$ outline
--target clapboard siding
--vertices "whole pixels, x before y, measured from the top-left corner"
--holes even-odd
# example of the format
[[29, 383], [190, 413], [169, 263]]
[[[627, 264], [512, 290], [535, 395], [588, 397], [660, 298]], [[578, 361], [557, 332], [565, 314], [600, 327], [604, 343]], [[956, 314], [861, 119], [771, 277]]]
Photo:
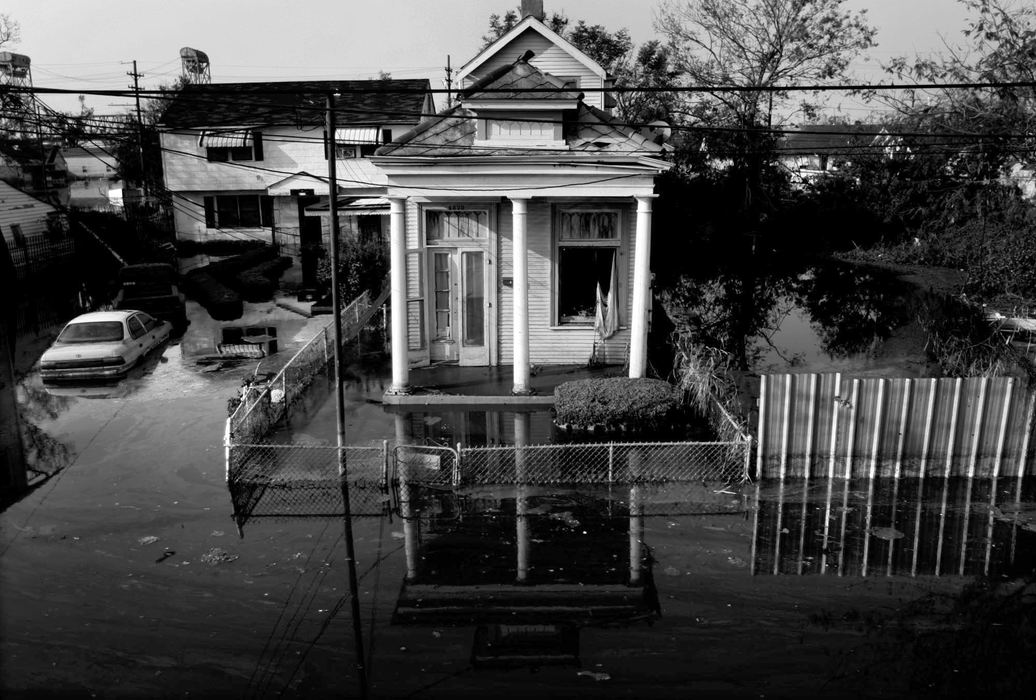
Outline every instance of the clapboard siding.
[[[513, 64], [526, 50], [534, 51], [534, 57], [528, 62], [538, 69], [555, 77], [578, 78], [580, 89], [604, 87], [602, 78], [581, 62], [542, 35], [532, 29], [527, 29], [494, 55], [489, 58], [465, 78], [465, 87], [501, 66]], [[603, 93], [596, 91], [586, 93], [583, 100], [586, 104], [603, 109]]]
[[[51, 236], [46, 221], [58, 212], [55, 207], [0, 181], [0, 233], [4, 238], [9, 254], [18, 276], [72, 254], [74, 248], [72, 240], [68, 235]], [[20, 227], [23, 243], [15, 240], [12, 228], [16, 224]]]
[[[625, 276], [620, 275], [619, 292], [622, 310], [620, 314], [621, 330], [603, 343], [591, 326], [562, 328], [554, 325], [553, 232], [553, 216], [554, 206], [551, 202], [534, 200], [529, 203], [527, 218], [529, 289], [529, 325], [530, 361], [535, 364], [582, 364], [590, 359], [596, 342], [598, 358], [610, 364], [623, 364], [629, 337], [628, 323], [630, 314], [633, 266], [632, 253], [633, 218], [630, 206], [625, 203], [618, 205], [623, 209], [619, 269], [626, 271]], [[501, 364], [513, 364], [513, 288], [500, 285], [499, 290], [500, 312], [499, 355]], [[513, 277], [512, 233], [510, 205], [505, 205], [501, 210], [499, 245], [500, 277]]]

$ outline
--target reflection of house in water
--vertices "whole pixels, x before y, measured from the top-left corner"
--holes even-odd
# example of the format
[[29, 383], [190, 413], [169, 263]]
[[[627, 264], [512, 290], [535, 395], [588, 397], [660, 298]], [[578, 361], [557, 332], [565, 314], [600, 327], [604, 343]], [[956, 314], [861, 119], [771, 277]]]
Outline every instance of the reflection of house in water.
[[474, 656], [475, 664], [519, 664], [574, 663], [578, 661], [578, 629], [584, 625], [650, 619], [658, 612], [658, 604], [643, 546], [643, 513], [637, 486], [630, 487], [630, 499], [624, 506], [586, 494], [540, 489], [528, 486], [484, 487], [480, 491], [457, 494], [426, 490], [408, 482], [404, 467], [399, 486], [399, 507], [403, 521], [407, 571], [393, 618], [393, 624], [476, 625]]
[[860, 576], [904, 575], [917, 576], [995, 576], [1031, 571], [1036, 564], [1032, 505], [1032, 484], [1015, 479], [987, 480], [937, 477], [925, 479], [830, 480], [763, 482], [756, 494], [756, 522], [753, 541], [753, 574], [830, 574]]
[[528, 433], [527, 444], [544, 444], [552, 442], [553, 432], [552, 416], [549, 409], [517, 411], [491, 406], [466, 405], [462, 406], [430, 406], [421, 411], [414, 411], [412, 406], [405, 410], [401, 407], [386, 407], [395, 413], [397, 440], [400, 444], [434, 444], [451, 446], [460, 443], [469, 446], [512, 445], [516, 443], [515, 420], [517, 415], [527, 416]]

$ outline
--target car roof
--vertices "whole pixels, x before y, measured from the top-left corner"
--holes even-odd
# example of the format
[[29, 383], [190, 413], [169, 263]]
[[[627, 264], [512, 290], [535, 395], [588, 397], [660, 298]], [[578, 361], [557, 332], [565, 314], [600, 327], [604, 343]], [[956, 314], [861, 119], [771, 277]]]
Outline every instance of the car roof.
[[106, 311], [94, 312], [83, 314], [72, 319], [69, 323], [111, 322], [116, 321], [122, 322], [130, 316], [139, 312], [135, 310], [117, 310], [113, 311]]

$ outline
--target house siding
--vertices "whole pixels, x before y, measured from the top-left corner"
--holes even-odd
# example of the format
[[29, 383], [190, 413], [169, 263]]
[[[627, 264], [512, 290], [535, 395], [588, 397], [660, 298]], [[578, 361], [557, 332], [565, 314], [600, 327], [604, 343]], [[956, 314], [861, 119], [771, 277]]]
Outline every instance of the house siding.
[[[47, 226], [47, 218], [58, 211], [55, 207], [0, 181], [0, 233], [4, 238], [16, 275], [21, 278], [30, 273], [71, 257], [74, 252], [74, 242], [69, 234], [55, 236], [50, 233]], [[13, 224], [20, 226], [24, 246], [15, 241], [12, 229]]]

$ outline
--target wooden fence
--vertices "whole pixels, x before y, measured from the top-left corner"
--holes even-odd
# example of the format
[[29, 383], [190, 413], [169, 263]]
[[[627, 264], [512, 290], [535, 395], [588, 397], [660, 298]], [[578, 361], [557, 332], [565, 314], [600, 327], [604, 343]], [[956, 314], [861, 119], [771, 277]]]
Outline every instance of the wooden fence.
[[761, 376], [756, 474], [763, 478], [786, 476], [885, 477], [965, 476], [990, 478], [1036, 474], [1032, 452], [1035, 441], [1031, 440], [1036, 393], [1016, 378], [867, 378], [845, 378], [840, 374], [786, 374]]

